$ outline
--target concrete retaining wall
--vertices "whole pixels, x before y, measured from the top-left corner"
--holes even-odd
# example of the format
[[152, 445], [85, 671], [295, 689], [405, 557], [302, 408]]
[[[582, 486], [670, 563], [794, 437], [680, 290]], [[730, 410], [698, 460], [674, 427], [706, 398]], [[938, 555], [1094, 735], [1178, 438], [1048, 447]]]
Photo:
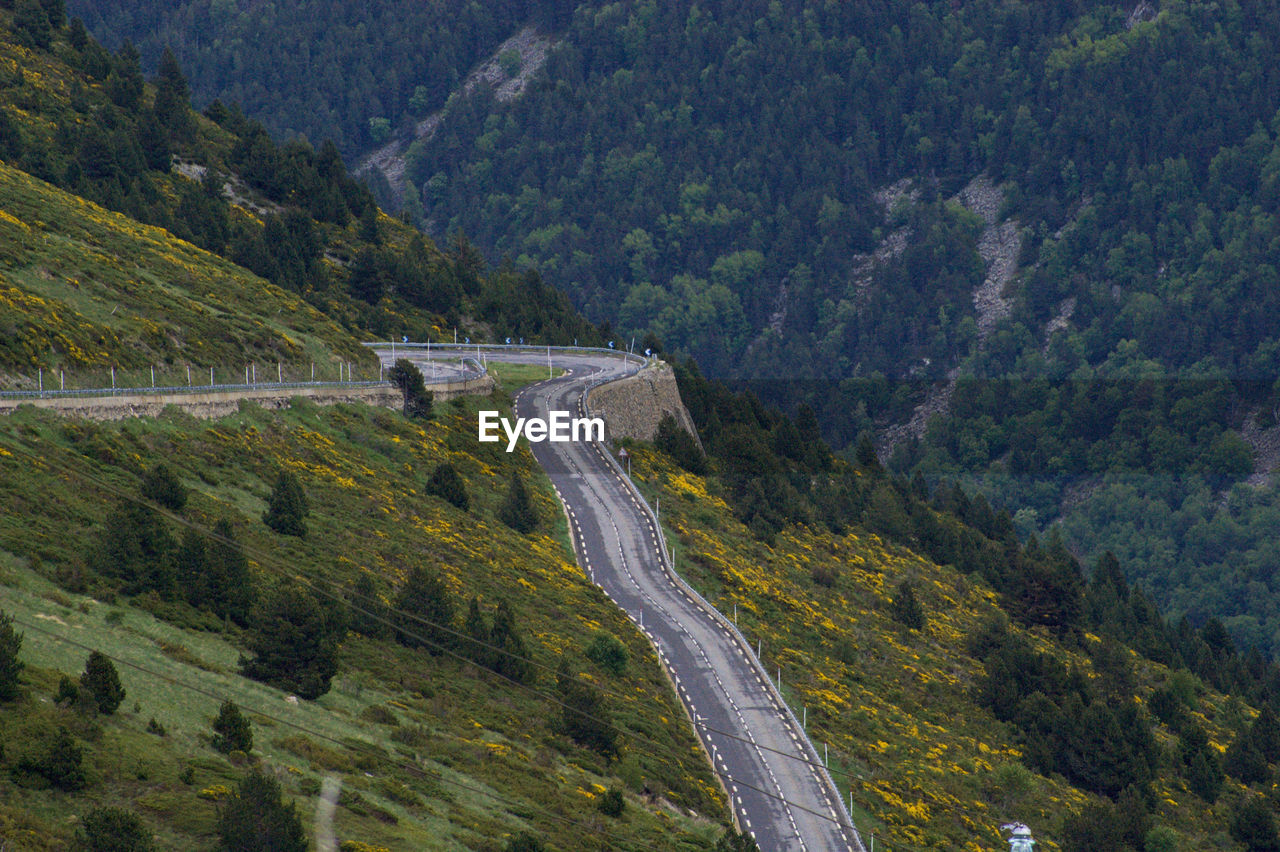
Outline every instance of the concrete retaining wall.
[[605, 384], [591, 390], [587, 401], [592, 412], [604, 418], [610, 439], [625, 437], [648, 441], [654, 438], [663, 415], [669, 413], [675, 418], [676, 422], [697, 439], [697, 434], [692, 420], [680, 397], [672, 366], [662, 362], [658, 362], [633, 376]]
[[[402, 395], [393, 386], [388, 386], [346, 388], [329, 386], [292, 388], [264, 388], [192, 393], [145, 394], [123, 394], [92, 397], [50, 397], [42, 399], [0, 399], [0, 414], [8, 413], [25, 404], [56, 411], [67, 416], [103, 421], [157, 416], [168, 406], [175, 406], [196, 417], [210, 419], [234, 413], [242, 401], [251, 401], [267, 409], [287, 408], [293, 398], [305, 398], [321, 406], [348, 402], [398, 408], [403, 404]], [[436, 400], [447, 400], [462, 395], [486, 395], [493, 389], [493, 378], [485, 376], [479, 379], [439, 384], [429, 386]]]

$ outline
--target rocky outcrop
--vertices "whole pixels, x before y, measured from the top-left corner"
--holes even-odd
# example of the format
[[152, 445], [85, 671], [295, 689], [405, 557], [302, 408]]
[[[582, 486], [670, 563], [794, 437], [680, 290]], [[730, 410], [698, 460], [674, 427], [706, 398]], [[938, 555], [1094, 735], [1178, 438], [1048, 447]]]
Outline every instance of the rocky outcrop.
[[[548, 51], [556, 43], [551, 37], [540, 34], [531, 26], [526, 26], [498, 46], [491, 57], [472, 70], [451, 97], [466, 97], [482, 85], [492, 87], [497, 102], [504, 103], [514, 100], [524, 92], [533, 76], [545, 63]], [[369, 155], [353, 170], [357, 177], [366, 177], [374, 170], [381, 171], [398, 197], [403, 194], [406, 183], [406, 152], [412, 140], [398, 135]], [[433, 137], [444, 117], [444, 110], [440, 110], [415, 123], [413, 138], [427, 140]], [[515, 74], [508, 74], [503, 65], [502, 56], [512, 51], [520, 55], [520, 65]]]
[[587, 396], [587, 406], [590, 414], [602, 417], [606, 423], [607, 436], [610, 440], [624, 437], [649, 441], [656, 436], [659, 423], [665, 414], [671, 414], [678, 424], [697, 439], [697, 433], [692, 420], [680, 397], [673, 370], [670, 365], [659, 361], [630, 377], [602, 385], [591, 390]]
[[[342, 387], [328, 386], [285, 388], [255, 388], [196, 393], [124, 393], [100, 396], [53, 396], [42, 398], [0, 400], [0, 414], [10, 413], [22, 405], [31, 405], [73, 417], [105, 421], [139, 417], [157, 417], [168, 407], [173, 406], [195, 417], [209, 419], [235, 413], [243, 402], [250, 402], [266, 409], [288, 408], [294, 398], [304, 398], [315, 404], [360, 403], [398, 409], [404, 402], [401, 393], [389, 384], [370, 387]], [[493, 389], [493, 379], [487, 375], [478, 379], [430, 385], [436, 400], [447, 400], [460, 395], [487, 394]]]

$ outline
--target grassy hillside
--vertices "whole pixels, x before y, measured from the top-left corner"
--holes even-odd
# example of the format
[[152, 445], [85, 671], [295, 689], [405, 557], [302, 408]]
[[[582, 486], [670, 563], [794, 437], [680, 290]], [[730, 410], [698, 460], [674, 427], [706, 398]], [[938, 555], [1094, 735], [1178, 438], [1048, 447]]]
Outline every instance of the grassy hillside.
[[300, 298], [157, 227], [143, 225], [0, 163], [0, 301], [4, 306], [0, 342], [0, 369], [28, 385], [37, 366], [71, 371], [73, 382], [86, 369], [185, 365], [241, 368], [245, 362], [329, 363], [370, 358], [353, 335]]
[[[0, 784], [0, 834], [22, 839], [22, 848], [63, 849], [89, 806], [111, 803], [134, 807], [167, 848], [210, 848], [217, 801], [246, 769], [209, 748], [210, 722], [224, 696], [249, 711], [255, 728], [254, 760], [279, 776], [309, 823], [322, 776], [340, 776], [346, 791], [337, 815], [338, 838], [393, 849], [500, 849], [515, 832], [529, 831], [555, 849], [704, 849], [718, 834], [725, 806], [674, 696], [643, 639], [578, 570], [565, 546], [562, 516], [543, 485], [533, 491], [542, 526], [530, 536], [518, 535], [493, 517], [513, 473], [538, 479], [531, 455], [491, 451], [472, 440], [476, 405], [484, 401], [436, 406], [436, 419], [421, 425], [392, 412], [349, 406], [266, 412], [250, 406], [225, 419], [204, 423], [179, 414], [109, 425], [67, 421], [28, 409], [0, 422], [0, 477], [8, 508], [0, 524], [0, 562], [6, 610], [27, 625], [22, 699], [0, 706], [4, 746]], [[391, 601], [412, 566], [427, 566], [442, 575], [461, 612], [476, 595], [485, 613], [505, 599], [538, 667], [523, 687], [504, 680], [473, 663], [351, 634], [343, 641], [332, 691], [315, 701], [289, 705], [281, 692], [235, 674], [245, 631], [153, 594], [127, 599], [87, 568], [85, 557], [111, 508], [137, 494], [140, 473], [160, 458], [166, 460], [191, 492], [180, 522], [206, 528], [227, 517], [250, 559], [255, 584], [327, 581], [341, 592], [367, 571], [379, 596]], [[562, 658], [580, 676], [602, 688], [621, 737], [619, 755], [610, 761], [560, 733], [555, 669]], [[68, 725], [85, 750], [90, 785], [79, 795], [22, 786], [13, 770], [27, 742], [42, 742], [56, 725]], [[80, 671], [89, 645], [117, 658], [127, 698], [116, 716], [91, 718], [50, 702], [60, 673]], [[305, 540], [275, 535], [260, 521], [270, 483], [279, 467], [297, 472], [312, 506]], [[424, 492], [426, 477], [441, 459], [455, 465], [473, 498], [466, 513]], [[600, 632], [620, 639], [629, 659], [621, 675], [610, 674], [581, 653]], [[601, 815], [595, 804], [609, 787], [624, 791], [626, 810], [618, 819]], [[153, 716], [166, 734], [147, 733]]]
[[[784, 692], [797, 715], [807, 714], [809, 733], [820, 750], [829, 742], [834, 777], [842, 790], [853, 795], [855, 818], [865, 833], [877, 835], [879, 849], [1004, 849], [998, 826], [1017, 819], [1031, 826], [1042, 848], [1063, 848], [1068, 821], [1102, 801], [1055, 773], [1041, 776], [1029, 768], [1028, 741], [1015, 726], [1001, 721], [979, 700], [985, 669], [973, 642], [1004, 614], [1001, 596], [978, 576], [938, 565], [857, 526], [837, 535], [824, 528], [787, 527], [767, 545], [737, 520], [718, 483], [680, 470], [662, 453], [637, 445], [632, 452], [632, 470], [649, 496], [661, 498], [662, 515], [680, 572], [725, 613], [733, 614], [749, 642], [761, 641], [765, 666], [773, 673], [780, 665]], [[1237, 849], [1226, 830], [1236, 807], [1253, 794], [1230, 778], [1213, 806], [1196, 796], [1176, 772], [1180, 745], [1174, 727], [1151, 720], [1160, 758], [1147, 795], [1152, 808], [1144, 832], [1164, 826], [1178, 837], [1175, 848], [1148, 844], [1149, 849]], [[1157, 688], [1176, 689], [1187, 696], [1189, 714], [1202, 726], [1212, 747], [1222, 753], [1256, 712], [1241, 701], [1216, 693], [1186, 671], [1176, 672], [1124, 649], [1134, 677], [1132, 692], [1120, 700], [1146, 707]], [[1104, 640], [1087, 632], [1075, 643], [1039, 629], [1029, 631], [1012, 621], [1009, 632], [1095, 684], [1106, 680], [1097, 650]], [[893, 613], [900, 582], [910, 582], [926, 617], [923, 629], [908, 629]], [[1103, 763], [1115, 757], [1102, 748], [1091, 758]]]

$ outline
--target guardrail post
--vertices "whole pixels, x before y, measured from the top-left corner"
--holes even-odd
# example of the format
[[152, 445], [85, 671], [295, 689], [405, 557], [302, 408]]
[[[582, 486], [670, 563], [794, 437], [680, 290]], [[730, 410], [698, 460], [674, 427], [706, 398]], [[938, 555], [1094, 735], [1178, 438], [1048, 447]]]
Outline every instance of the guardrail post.
[[39, 394], [42, 399], [43, 397], [43, 389], [42, 368], [38, 368], [38, 384]]

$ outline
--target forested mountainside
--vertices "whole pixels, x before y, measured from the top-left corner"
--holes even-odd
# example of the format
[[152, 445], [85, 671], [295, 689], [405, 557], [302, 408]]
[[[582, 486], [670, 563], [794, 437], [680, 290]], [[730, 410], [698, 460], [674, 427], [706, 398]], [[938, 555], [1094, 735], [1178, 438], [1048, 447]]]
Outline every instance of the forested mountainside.
[[[596, 330], [577, 315], [563, 295], [541, 282], [536, 273], [487, 267], [478, 251], [460, 236], [442, 250], [421, 234], [378, 211], [368, 190], [350, 177], [332, 143], [316, 149], [300, 141], [276, 145], [261, 124], [216, 101], [202, 115], [189, 108], [189, 83], [170, 55], [149, 84], [144, 78], [138, 53], [129, 46], [111, 54], [90, 37], [81, 23], [63, 19], [60, 4], [23, 4], [12, 13], [0, 8], [5, 37], [0, 43], [0, 159], [39, 180], [5, 176], [6, 207], [13, 218], [3, 225], [15, 238], [4, 247], [5, 277], [28, 284], [49, 303], [38, 309], [57, 320], [19, 328], [0, 350], [5, 370], [118, 365], [137, 366], [175, 359], [178, 339], [191, 343], [185, 358], [243, 364], [242, 356], [220, 351], [199, 354], [200, 345], [216, 349], [217, 315], [190, 313], [181, 333], [145, 288], [236, 279], [239, 286], [264, 279], [279, 288], [275, 295], [244, 294], [245, 300], [274, 299], [342, 328], [350, 356], [373, 359], [351, 340], [405, 334], [417, 339], [503, 334], [570, 342], [599, 340]], [[141, 348], [137, 337], [118, 337], [126, 316], [111, 311], [110, 299], [147, 303]], [[135, 248], [114, 246], [115, 260], [106, 252], [113, 229], [144, 233], [138, 223], [162, 228]], [[62, 332], [80, 345], [85, 327], [111, 330], [96, 346], [71, 346], [44, 338]], [[258, 341], [250, 346], [289, 360], [307, 360], [302, 350]], [[53, 191], [54, 186], [122, 216], [113, 218]], [[137, 272], [120, 264], [126, 257], [139, 264]], [[104, 312], [89, 304], [107, 302]]]
[[441, 108], [472, 65], [489, 54], [523, 22], [554, 29], [564, 24], [574, 3], [438, 0], [410, 3], [345, 3], [334, 0], [306, 3], [303, 11], [294, 3], [238, 3], [227, 0], [169, 0], [141, 5], [123, 0], [86, 0], [68, 4], [68, 9], [114, 50], [130, 39], [142, 55], [144, 67], [156, 68], [164, 48], [173, 50], [192, 79], [195, 99], [201, 106], [217, 98], [240, 104], [247, 113], [261, 120], [277, 140], [303, 136], [316, 144], [331, 139], [347, 157], [383, 142], [389, 132]]
[[[1161, 603], [1196, 619], [1221, 615], [1237, 640], [1275, 651], [1280, 645], [1275, 552], [1268, 533], [1278, 509], [1267, 473], [1277, 460], [1275, 367], [1280, 335], [1274, 262], [1277, 222], [1280, 11], [1275, 2], [999, 3], [635, 2], [559, 6], [552, 16], [558, 46], [522, 97], [500, 103], [483, 87], [447, 103], [433, 132], [408, 150], [408, 172], [430, 233], [465, 232], [487, 254], [530, 264], [595, 320], [654, 335], [672, 352], [695, 354], [707, 373], [761, 382], [756, 391], [787, 406], [808, 400], [832, 443], [850, 449], [861, 431], [874, 429], [899, 472], [919, 468], [933, 481], [959, 475], [1016, 513], [1024, 534], [1061, 520], [1068, 545], [1091, 560], [1110, 547]], [[252, 57], [273, 49], [246, 40], [218, 67], [241, 87], [255, 83]], [[227, 43], [259, 13], [228, 5], [202, 44]], [[511, 33], [535, 19], [537, 10], [514, 10], [507, 21]], [[148, 28], [114, 24], [113, 36], [143, 38]], [[369, 15], [397, 15], [397, 3], [363, 4]], [[194, 62], [192, 34], [176, 41]], [[928, 430], [929, 413], [950, 413]]]
[[[313, 815], [331, 778], [342, 780], [331, 825], [343, 852], [434, 848], [543, 849], [586, 843], [626, 849], [712, 849], [724, 833], [726, 802], [649, 644], [574, 564], [562, 515], [530, 454], [478, 449], [473, 437], [477, 407], [510, 408], [509, 392], [542, 370], [500, 371], [494, 395], [420, 407], [413, 416], [359, 405], [265, 411], [252, 404], [213, 422], [176, 412], [103, 425], [24, 407], [0, 421], [0, 790], [0, 847], [37, 850], [311, 848]], [[359, 342], [382, 315], [414, 334], [441, 334], [451, 314], [475, 334], [522, 314], [532, 335], [594, 331], [562, 302], [508, 268], [489, 273], [465, 241], [445, 252], [377, 211], [335, 160], [294, 144], [282, 150], [234, 110], [211, 111], [223, 124], [189, 112], [173, 68], [147, 86], [132, 53], [111, 54], [58, 17], [56, 3], [0, 8], [0, 120], [4, 129], [0, 168], [0, 364], [7, 385], [34, 388], [36, 370], [65, 369], [227, 366], [278, 360], [288, 367], [372, 358]], [[436, 301], [427, 307], [405, 291], [414, 280]], [[293, 255], [297, 233], [313, 241], [313, 254]], [[244, 249], [261, 274], [231, 262]], [[385, 290], [362, 290], [361, 281], [395, 281]]]
[[[0, 428], [0, 477], [8, 500], [0, 528], [0, 792], [0, 836], [31, 848], [118, 847], [233, 848], [249, 804], [276, 813], [277, 848], [302, 849], [308, 838], [291, 809], [314, 809], [325, 776], [343, 777], [335, 824], [344, 852], [386, 848], [742, 848], [720, 832], [726, 806], [647, 644], [572, 564], [561, 519], [529, 454], [478, 450], [469, 437], [477, 405], [509, 405], [502, 390], [489, 399], [440, 403], [417, 417], [353, 407], [242, 411], [210, 424], [179, 415], [102, 426], [23, 410]], [[812, 406], [789, 418], [751, 394], [736, 394], [687, 363], [677, 374], [706, 451], [668, 421], [653, 447], [633, 445], [635, 471], [652, 497], [661, 497], [679, 568], [759, 641], [817, 738], [829, 738], [834, 772], [861, 825], [894, 848], [1002, 848], [996, 827], [1010, 816], [1031, 821], [1048, 849], [1274, 849], [1280, 672], [1255, 649], [1241, 654], [1220, 622], [1167, 621], [1110, 555], [1084, 573], [1059, 536], [1018, 541], [1018, 519], [959, 487], [894, 474], [863, 433], [848, 462], [831, 453]], [[223, 336], [202, 358], [349, 356], [368, 328], [444, 331], [451, 317], [478, 334], [499, 325], [549, 340], [594, 332], [538, 281], [505, 265], [490, 274], [465, 238], [443, 251], [377, 211], [328, 147], [274, 143], [234, 106], [190, 112], [178, 64], [165, 59], [154, 86], [144, 84], [136, 52], [106, 53], [50, 1], [22, 0], [0, 14], [2, 165], [0, 171], [3, 297], [35, 331], [3, 354], [11, 380], [40, 367], [190, 359], [199, 334]], [[985, 226], [927, 198], [898, 206], [903, 222], [931, 222], [942, 247]], [[500, 377], [509, 388], [541, 371], [517, 368]]]
[[851, 464], [833, 456], [819, 436], [813, 411], [804, 406], [794, 420], [685, 366], [676, 375], [707, 453], [667, 419], [652, 448], [632, 446], [632, 467], [650, 498], [659, 498], [679, 570], [760, 646], [815, 740], [829, 743], [836, 777], [850, 789], [860, 828], [879, 837], [879, 849], [1004, 848], [995, 827], [1014, 818], [1029, 822], [1043, 847], [1077, 850], [1267, 849], [1275, 843], [1273, 758], [1280, 758], [1280, 729], [1274, 709], [1280, 694], [1280, 668], [1254, 649], [1240, 654], [1219, 621], [1202, 627], [1164, 619], [1146, 594], [1128, 583], [1115, 556], [1105, 554], [1085, 572], [1057, 535], [1019, 543], [1011, 516], [950, 482], [933, 489], [918, 475], [908, 479], [885, 470], [865, 436]]

